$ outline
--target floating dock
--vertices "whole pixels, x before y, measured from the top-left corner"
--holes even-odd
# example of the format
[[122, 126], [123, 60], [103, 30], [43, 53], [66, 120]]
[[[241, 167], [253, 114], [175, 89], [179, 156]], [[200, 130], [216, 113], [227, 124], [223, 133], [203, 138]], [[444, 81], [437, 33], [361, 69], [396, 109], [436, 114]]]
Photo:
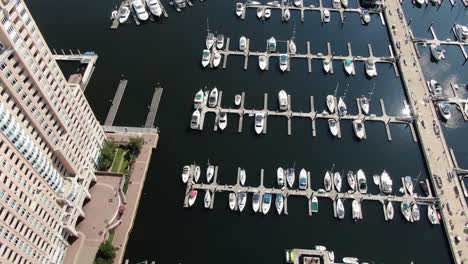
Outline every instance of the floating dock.
[[107, 126], [112, 126], [122, 98], [126, 87], [128, 82], [127, 79], [121, 79], [119, 83], [118, 87], [113, 100], [112, 99], [112, 104], [105, 121], [104, 125]]
[[[410, 35], [414, 44], [416, 45], [421, 44], [425, 46], [434, 44], [437, 45], [451, 45], [458, 46], [460, 49], [464, 57], [465, 61], [465, 63], [468, 59], [468, 55], [465, 49], [465, 46], [468, 46], [468, 42], [462, 42], [454, 40], [440, 40], [438, 39], [433, 27], [432, 28], [432, 24], [429, 29], [430, 30], [433, 37], [433, 39], [429, 39], [417, 38], [414, 37], [412, 32], [410, 28]], [[454, 31], [454, 28], [452, 28], [452, 31]], [[417, 57], [420, 57], [419, 53]]]
[[146, 122], [145, 123], [145, 127], [148, 128], [154, 127], [154, 123], [158, 109], [160, 100], [162, 95], [163, 89], [159, 84], [158, 85], [155, 89], [151, 103], [150, 107], [150, 110], [147, 116]]
[[81, 82], [79, 83], [82, 90], [85, 91], [86, 88], [93, 74], [98, 57], [98, 55], [93, 52], [86, 52], [82, 55], [79, 49], [76, 54], [71, 50], [69, 50], [69, 54], [66, 54], [64, 50], [61, 50], [62, 54], [58, 54], [54, 48], [52, 58], [57, 61], [78, 61], [82, 64], [87, 64], [86, 69], [83, 74]]

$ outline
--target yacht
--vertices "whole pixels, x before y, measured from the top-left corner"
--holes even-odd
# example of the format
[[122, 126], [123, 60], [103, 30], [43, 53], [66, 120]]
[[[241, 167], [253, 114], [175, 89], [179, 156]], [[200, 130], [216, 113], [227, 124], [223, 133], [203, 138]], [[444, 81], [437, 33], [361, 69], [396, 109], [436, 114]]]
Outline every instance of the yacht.
[[239, 192], [237, 196], [237, 200], [238, 206], [239, 211], [242, 212], [244, 210], [247, 200], [247, 194], [244, 192]]
[[191, 122], [191, 129], [200, 129], [200, 112], [197, 108], [193, 113], [192, 115]]
[[195, 202], [197, 197], [198, 191], [196, 190], [192, 190], [189, 192], [188, 201], [189, 207], [193, 207], [192, 206]]
[[257, 213], [259, 210], [260, 205], [261, 201], [261, 195], [258, 193], [256, 191], [253, 195], [252, 202], [252, 207], [254, 212]]
[[206, 172], [206, 177], [207, 183], [210, 183], [214, 175], [214, 167], [213, 165], [209, 165]]
[[151, 13], [157, 17], [160, 17], [162, 13], [162, 9], [160, 5], [158, 0], [145, 0], [148, 7]]
[[247, 44], [247, 40], [245, 36], [241, 36], [239, 40], [239, 49], [242, 51], [246, 50]]
[[225, 112], [221, 112], [219, 113], [218, 126], [221, 130], [222, 131], [226, 128], [227, 124], [227, 114]]
[[187, 183], [188, 180], [190, 175], [190, 166], [187, 165], [183, 167], [182, 179], [183, 183]]
[[220, 64], [222, 56], [219, 51], [214, 48], [213, 53], [213, 67], [217, 68]]
[[355, 221], [361, 218], [361, 207], [360, 203], [356, 200], [354, 199], [352, 203], [352, 217]]
[[348, 0], [341, 0], [341, 5], [342, 3], [343, 8], [347, 8], [348, 6]]
[[287, 54], [280, 54], [279, 59], [279, 66], [281, 71], [284, 72], [287, 70], [288, 66], [288, 58]]
[[210, 62], [211, 58], [211, 52], [209, 50], [205, 49], [204, 49], [202, 53], [202, 61], [201, 63], [204, 68], [207, 67]]
[[419, 206], [415, 203], [413, 203], [411, 208], [413, 220], [415, 221], [419, 221], [420, 219], [420, 213]]
[[279, 95], [278, 93], [279, 109], [282, 111], [286, 111], [288, 108], [288, 98], [287, 94], [284, 90], [280, 90]]
[[256, 134], [261, 134], [263, 132], [264, 124], [265, 114], [263, 113], [256, 113], [255, 116], [255, 128]]
[[332, 7], [336, 9], [342, 8], [341, 7], [341, 1], [339, 0], [332, 0]]
[[430, 48], [431, 54], [435, 60], [440, 61], [441, 59], [445, 59], [445, 50], [440, 47], [440, 45], [432, 44], [431, 43]]
[[284, 171], [282, 167], [278, 167], [277, 172], [277, 183], [279, 187], [283, 188], [285, 184], [284, 173]]
[[433, 224], [439, 224], [439, 220], [437, 216], [437, 212], [436, 209], [434, 205], [429, 205], [428, 208], [428, 215], [429, 221]]
[[229, 207], [231, 210], [234, 210], [236, 205], [237, 200], [236, 195], [234, 192], [230, 192], [232, 193], [229, 193], [229, 197], [228, 201]]
[[121, 24], [125, 23], [128, 19], [130, 14], [130, 10], [127, 6], [123, 5], [119, 8], [119, 23]]
[[389, 200], [386, 208], [386, 212], [387, 220], [392, 220], [394, 216], [394, 210], [391, 200], [390, 202]]
[[207, 34], [206, 41], [206, 47], [208, 50], [212, 48], [216, 40], [216, 38], [214, 34], [210, 32]]
[[336, 137], [338, 134], [338, 128], [337, 121], [334, 119], [328, 119], [329, 128], [332, 135]]
[[293, 168], [288, 168], [286, 174], [286, 178], [289, 188], [292, 188], [294, 184], [295, 180], [295, 169]]
[[264, 16], [266, 20], [267, 19], [271, 17], [271, 9], [267, 8], [266, 8], [264, 12]]
[[327, 192], [331, 191], [332, 189], [332, 175], [331, 177], [332, 173], [330, 171], [326, 171], [324, 178], [324, 187]]
[[375, 61], [372, 59], [368, 59], [366, 62], [365, 66], [366, 70], [366, 74], [371, 78], [377, 76], [377, 73]]
[[301, 169], [299, 176], [299, 188], [300, 190], [304, 190], [307, 189], [308, 184], [307, 183], [307, 173], [305, 169]]
[[303, 4], [303, 0], [294, 0], [294, 5], [297, 7], [301, 7]]
[[409, 222], [411, 221], [411, 209], [409, 204], [405, 202], [402, 202], [400, 206], [401, 207], [401, 211], [405, 219]]
[[218, 90], [215, 86], [211, 91], [208, 100], [208, 106], [212, 108], [216, 107], [218, 103]]
[[468, 40], [468, 27], [466, 26], [457, 24], [456, 26], [455, 24], [455, 29], [454, 31], [456, 36], [458, 40], [458, 41], [463, 42], [467, 42]]
[[325, 23], [329, 23], [331, 19], [331, 15], [329, 10], [327, 9], [323, 9], [322, 14], [322, 22]]
[[335, 187], [335, 189], [337, 192], [341, 192], [342, 183], [342, 179], [340, 174], [339, 172], [335, 172], [334, 175], [333, 179]]
[[291, 39], [289, 43], [289, 52], [292, 54], [296, 54], [297, 50], [296, 44], [295, 43], [293, 39]]
[[224, 47], [224, 35], [222, 34], [218, 34], [216, 40], [216, 47], [219, 51], [220, 50]]
[[429, 87], [431, 91], [431, 93], [435, 96], [442, 96], [443, 94], [443, 90], [439, 82], [435, 80], [431, 79], [429, 83]]
[[257, 15], [258, 19], [262, 19], [264, 15], [264, 8], [260, 7], [258, 8], [257, 9]]
[[281, 215], [283, 209], [284, 203], [284, 199], [282, 194], [281, 193], [277, 193], [276, 196], [275, 201], [275, 205], [279, 216], [280, 215]]
[[258, 64], [259, 62], [259, 67], [262, 71], [266, 70], [267, 62], [267, 57], [265, 55], [261, 55], [257, 58], [259, 58]]
[[347, 115], [347, 107], [343, 99], [342, 98], [341, 96], [338, 101], [337, 109], [340, 116]]
[[236, 6], [236, 14], [239, 18], [241, 16], [244, 10], [244, 5], [241, 3], [237, 3]]
[[370, 102], [368, 98], [364, 96], [363, 96], [359, 98], [359, 103], [361, 111], [362, 109], [363, 114], [367, 115], [369, 114]]
[[443, 118], [447, 121], [451, 118], [450, 107], [447, 101], [440, 101], [442, 102], [438, 102], [437, 104], [439, 111]]
[[364, 122], [361, 120], [353, 120], [353, 126], [356, 137], [361, 140], [364, 139], [365, 135], [365, 129]]
[[139, 20], [144, 21], [146, 21], [149, 17], [149, 15], [146, 10], [141, 0], [134, 0], [132, 3], [132, 5]]
[[413, 191], [414, 189], [413, 184], [413, 180], [411, 176], [406, 176], [404, 179], [404, 184], [406, 189], [410, 195], [413, 195]]
[[392, 193], [392, 187], [393, 183], [392, 180], [387, 172], [384, 170], [381, 175], [380, 178], [380, 183], [379, 187], [381, 192], [388, 195]]
[[345, 211], [344, 206], [341, 199], [339, 197], [336, 201], [336, 207], [335, 205], [336, 214], [339, 219], [343, 219], [345, 214]]
[[326, 99], [326, 103], [328, 111], [332, 114], [335, 112], [336, 108], [336, 97], [332, 95], [327, 95]]
[[350, 56], [350, 58], [348, 58], [343, 61], [345, 70], [348, 75], [354, 75], [355, 73], [355, 69], [353, 60]]
[[361, 13], [361, 19], [363, 24], [369, 24], [371, 20], [371, 18], [370, 14], [368, 10], [364, 9]]
[[246, 174], [245, 169], [240, 169], [240, 171], [239, 180], [241, 185], [244, 185], [246, 180]]
[[353, 192], [356, 190], [356, 179], [354, 174], [353, 171], [348, 171], [347, 176], [347, 181], [350, 188]]
[[201, 174], [201, 171], [200, 166], [196, 165], [198, 166], [195, 166], [194, 177], [194, 181], [197, 182], [198, 182]]
[[269, 212], [271, 204], [272, 196], [273, 195], [269, 193], [265, 193], [263, 196], [262, 209], [262, 213], [265, 215]]
[[311, 209], [312, 213], [317, 213], [319, 209], [318, 206], [318, 200], [316, 196], [313, 196], [312, 198], [311, 205]]
[[276, 52], [276, 39], [274, 37], [270, 37], [267, 41], [267, 51], [270, 52]]
[[365, 174], [362, 169], [359, 169], [357, 172], [357, 186], [359, 190], [359, 192], [363, 194], [367, 193], [367, 180]]
[[332, 65], [332, 61], [330, 57], [326, 57], [323, 61], [323, 68], [326, 73], [329, 73], [331, 69]]
[[289, 8], [286, 8], [284, 11], [283, 18], [286, 22], [289, 21], [289, 20], [291, 16], [291, 14]]
[[205, 208], [209, 208], [211, 203], [211, 195], [209, 190], [205, 190], [204, 202], [204, 206]]
[[204, 94], [203, 90], [200, 89], [196, 94], [194, 98], [194, 108], [198, 109], [201, 108], [204, 103]]
[[240, 94], [236, 94], [234, 100], [235, 98], [234, 102], [236, 106], [239, 106], [241, 104], [242, 96]]

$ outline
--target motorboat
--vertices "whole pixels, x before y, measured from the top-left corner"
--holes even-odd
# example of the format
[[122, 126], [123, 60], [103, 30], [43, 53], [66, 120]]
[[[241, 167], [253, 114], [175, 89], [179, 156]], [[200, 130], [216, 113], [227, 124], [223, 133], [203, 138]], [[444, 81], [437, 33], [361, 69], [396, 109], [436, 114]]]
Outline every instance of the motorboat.
[[349, 186], [352, 191], [355, 191], [356, 189], [356, 179], [354, 174], [353, 171], [348, 171], [347, 176], [347, 181]]
[[212, 108], [217, 106], [218, 102], [218, 90], [215, 86], [211, 91], [208, 100], [208, 106]]
[[264, 15], [264, 8], [260, 7], [258, 8], [257, 9], [257, 17], [258, 19], [262, 19]]
[[410, 195], [413, 195], [413, 191], [414, 189], [413, 184], [413, 180], [411, 176], [406, 176], [404, 179], [404, 184], [407, 191]]
[[443, 94], [443, 90], [439, 82], [435, 80], [431, 79], [429, 82], [429, 87], [431, 91], [431, 93], [435, 96], [442, 96]]
[[376, 174], [374, 174], [373, 177], [373, 181], [375, 185], [380, 185], [380, 175]]
[[405, 202], [402, 202], [400, 206], [401, 207], [401, 211], [405, 219], [409, 222], [411, 221], [411, 209], [409, 204]]
[[275, 201], [275, 205], [279, 216], [280, 215], [281, 215], [283, 209], [284, 203], [284, 199], [282, 194], [281, 193], [277, 193], [276, 196]]
[[440, 47], [440, 45], [435, 44], [431, 44], [430, 47], [431, 54], [435, 60], [440, 61], [441, 59], [445, 59], [445, 50]]
[[322, 12], [322, 22], [325, 23], [329, 23], [331, 19], [331, 15], [329, 10], [327, 9], [323, 9]]
[[388, 201], [388, 203], [386, 207], [386, 215], [388, 220], [392, 220], [394, 216], [394, 209], [391, 201]]
[[327, 95], [326, 99], [326, 103], [328, 111], [332, 114], [335, 112], [336, 108], [336, 97], [332, 95]]
[[289, 8], [286, 8], [284, 11], [283, 18], [286, 22], [289, 21], [289, 20], [291, 16], [291, 14]]
[[457, 38], [460, 42], [467, 42], [468, 40], [468, 27], [464, 25], [457, 24], [456, 26], [455, 24], [455, 29], [454, 31]]
[[145, 0], [148, 7], [151, 13], [157, 17], [160, 17], [162, 13], [162, 9], [160, 5], [158, 0]]
[[288, 66], [288, 58], [287, 54], [280, 54], [279, 59], [279, 66], [281, 71], [284, 72], [287, 70]]
[[329, 172], [331, 171], [326, 171], [324, 178], [324, 185], [325, 189], [327, 192], [331, 191], [332, 187], [332, 173]]
[[392, 193], [392, 188], [393, 182], [388, 173], [384, 170], [381, 175], [380, 178], [380, 182], [379, 187], [381, 192], [388, 195]]
[[365, 115], [368, 115], [369, 113], [370, 106], [370, 102], [368, 98], [365, 96], [361, 96], [359, 99], [359, 104], [360, 108]]
[[292, 38], [289, 42], [289, 52], [292, 54], [296, 54], [297, 50], [296, 44], [295, 43], [293, 39]]
[[200, 112], [197, 108], [193, 113], [192, 115], [191, 122], [191, 129], [200, 129]]
[[293, 168], [288, 168], [286, 174], [286, 178], [289, 188], [292, 188], [294, 184], [295, 180], [295, 169]]
[[247, 40], [245, 36], [241, 36], [239, 40], [239, 49], [242, 51], [246, 50], [247, 44]]
[[208, 50], [212, 48], [216, 40], [216, 38], [214, 34], [210, 32], [208, 32], [206, 39], [206, 47]]
[[264, 18], [267, 19], [271, 17], [271, 9], [267, 8], [264, 10]]
[[186, 0], [174, 0], [173, 2], [175, 7], [181, 9], [185, 8], [187, 5]]
[[201, 108], [204, 103], [204, 96], [205, 98], [203, 90], [200, 89], [196, 94], [194, 98], [194, 108], [199, 109], [197, 108]]
[[239, 180], [241, 185], [244, 185], [246, 180], [246, 174], [245, 169], [240, 169], [240, 171]]
[[229, 197], [228, 202], [229, 208], [232, 210], [234, 210], [236, 205], [237, 201], [236, 193], [232, 192], [230, 194], [229, 192]]
[[347, 8], [348, 6], [348, 0], [341, 0], [341, 5], [342, 3], [343, 8]]
[[265, 114], [263, 113], [256, 113], [255, 116], [255, 130], [256, 134], [261, 134], [263, 132], [264, 124]]
[[201, 171], [200, 166], [196, 165], [198, 166], [195, 166], [194, 177], [194, 181], [197, 182], [198, 182], [201, 174]]
[[252, 202], [252, 207], [254, 212], [257, 213], [259, 211], [261, 200], [261, 195], [259, 193], [255, 192], [253, 195]]
[[218, 50], [214, 49], [213, 52], [213, 67], [215, 67], [215, 68], [219, 66], [221, 61], [222, 56], [220, 52]]
[[343, 219], [345, 214], [345, 211], [344, 206], [341, 199], [339, 197], [336, 201], [336, 207], [335, 205], [336, 213], [336, 214], [339, 219]]
[[283, 188], [285, 184], [284, 173], [284, 171], [282, 167], [278, 167], [277, 172], [277, 183], [279, 187]]
[[261, 55], [257, 58], [259, 58], [258, 64], [259, 62], [259, 67], [262, 71], [266, 70], [267, 62], [267, 57], [265, 55]]
[[341, 96], [338, 101], [337, 109], [340, 116], [347, 115], [347, 107], [343, 99], [342, 98]]
[[352, 216], [353, 220], [357, 220], [361, 218], [361, 205], [358, 201], [354, 199], [352, 203]]
[[429, 188], [425, 181], [419, 181], [420, 186], [425, 196], [430, 196], [430, 193]]
[[341, 8], [341, 1], [339, 0], [333, 0], [332, 3], [332, 7], [336, 9]]
[[294, 0], [294, 2], [293, 2], [296, 7], [301, 7], [303, 4], [303, 0]]
[[377, 73], [375, 61], [372, 59], [368, 59], [366, 62], [365, 66], [366, 70], [366, 74], [371, 78], [377, 76]]
[[429, 205], [428, 208], [428, 215], [429, 221], [433, 224], [439, 224], [439, 220], [437, 216], [437, 212], [436, 209], [434, 205]]
[[338, 134], [338, 124], [336, 120], [334, 119], [328, 119], [329, 128], [332, 135], [336, 137]]
[[284, 90], [280, 90], [280, 92], [278, 94], [279, 109], [282, 111], [286, 111], [288, 108], [288, 98], [287, 94]]
[[237, 200], [238, 206], [239, 211], [242, 212], [244, 210], [247, 200], [247, 194], [244, 192], [239, 192], [237, 196]]
[[439, 111], [443, 118], [447, 121], [451, 118], [450, 107], [448, 102], [446, 101], [441, 101], [437, 103], [437, 104]]
[[211, 204], [211, 194], [209, 190], [205, 190], [204, 202], [204, 206], [205, 208], [209, 208]]
[[320, 251], [325, 251], [328, 249], [324, 246], [320, 245], [316, 245], [315, 248], [315, 250]]
[[328, 251], [328, 255], [331, 263], [334, 263], [335, 257], [335, 256], [333, 251]]
[[224, 47], [224, 35], [222, 34], [218, 34], [216, 40], [216, 48], [220, 50], [221, 49]]
[[420, 219], [420, 213], [419, 206], [415, 203], [413, 203], [411, 207], [411, 211], [413, 220], [415, 221], [419, 221]]
[[353, 75], [355, 74], [355, 70], [354, 63], [352, 58], [348, 58], [343, 61], [345, 70], [348, 75]]
[[226, 128], [227, 124], [227, 116], [226, 112], [221, 112], [219, 113], [218, 126], [221, 130], [222, 131]]
[[144, 21], [146, 21], [149, 17], [149, 15], [146, 10], [144, 6], [142, 1], [140, 0], [134, 0], [132, 3], [132, 5], [139, 20]]
[[206, 177], [207, 183], [210, 183], [214, 175], [214, 167], [213, 165], [209, 165], [206, 172]]
[[272, 196], [270, 193], [265, 193], [263, 196], [262, 209], [262, 213], [265, 215], [269, 212], [271, 204]]
[[243, 4], [241, 3], [236, 3], [236, 14], [239, 18], [241, 16], [244, 11], [244, 7], [245, 8]]
[[234, 100], [235, 105], [238, 106], [241, 104], [242, 96], [240, 94], [236, 94]]
[[364, 138], [365, 134], [365, 128], [363, 120], [357, 119], [358, 120], [353, 120], [353, 126], [356, 137], [361, 140]]
[[307, 173], [305, 169], [301, 169], [300, 173], [299, 174], [299, 188], [300, 190], [304, 190], [307, 189], [308, 184], [307, 183]]
[[329, 73], [331, 69], [332, 65], [332, 61], [330, 57], [326, 57], [323, 61], [323, 68], [326, 73]]
[[357, 185], [359, 192], [363, 194], [367, 193], [367, 180], [365, 174], [362, 169], [359, 169], [357, 172]]
[[130, 14], [130, 10], [128, 6], [122, 5], [119, 9], [119, 23], [121, 24], [125, 23], [128, 19]]
[[204, 49], [202, 53], [202, 61], [201, 63], [203, 67], [207, 67], [210, 62], [211, 58], [211, 53], [208, 49]]
[[333, 179], [335, 187], [335, 190], [338, 192], [342, 191], [341, 190], [342, 184], [342, 180], [341, 176], [339, 172], [335, 172], [334, 175]]
[[353, 257], [345, 257], [342, 259], [344, 264], [359, 264], [359, 260], [357, 258]]
[[188, 199], [188, 204], [190, 208], [195, 202], [197, 197], [198, 191], [196, 190], [192, 190], [189, 192]]
[[182, 177], [182, 181], [183, 183], [187, 183], [188, 180], [190, 175], [190, 166], [187, 165], [183, 167]]
[[313, 196], [311, 202], [311, 212], [314, 213], [318, 213], [319, 210], [318, 205], [318, 200], [316, 196]]
[[270, 37], [267, 41], [267, 51], [270, 52], [276, 52], [276, 39], [274, 37]]
[[370, 14], [368, 10], [364, 9], [361, 13], [361, 19], [363, 24], [369, 24], [371, 20], [371, 18]]

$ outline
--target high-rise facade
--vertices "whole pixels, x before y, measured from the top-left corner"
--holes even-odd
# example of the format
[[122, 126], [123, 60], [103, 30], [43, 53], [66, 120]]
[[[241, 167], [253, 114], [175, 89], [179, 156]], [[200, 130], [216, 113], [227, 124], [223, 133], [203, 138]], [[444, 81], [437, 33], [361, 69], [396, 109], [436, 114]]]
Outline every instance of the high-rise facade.
[[59, 263], [63, 261], [69, 238], [77, 235], [75, 228], [77, 220], [81, 217], [85, 217], [82, 208], [84, 201], [91, 198], [88, 190], [91, 182], [95, 179], [94, 170], [105, 135], [79, 86], [67, 83], [23, 0], [0, 0], [0, 241], [0, 263]]

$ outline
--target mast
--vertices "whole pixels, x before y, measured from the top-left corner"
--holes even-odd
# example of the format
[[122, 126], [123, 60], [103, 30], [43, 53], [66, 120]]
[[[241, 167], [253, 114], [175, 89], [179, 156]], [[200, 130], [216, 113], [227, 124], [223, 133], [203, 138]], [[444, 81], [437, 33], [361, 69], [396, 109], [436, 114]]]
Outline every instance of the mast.
[[374, 93], [375, 88], [375, 84], [374, 82], [372, 89], [369, 93], [369, 99], [368, 97], [369, 100], [367, 101], [370, 101], [372, 96]]
[[339, 82], [338, 82], [334, 91], [334, 94], [335, 98], [336, 98], [339, 86]]

